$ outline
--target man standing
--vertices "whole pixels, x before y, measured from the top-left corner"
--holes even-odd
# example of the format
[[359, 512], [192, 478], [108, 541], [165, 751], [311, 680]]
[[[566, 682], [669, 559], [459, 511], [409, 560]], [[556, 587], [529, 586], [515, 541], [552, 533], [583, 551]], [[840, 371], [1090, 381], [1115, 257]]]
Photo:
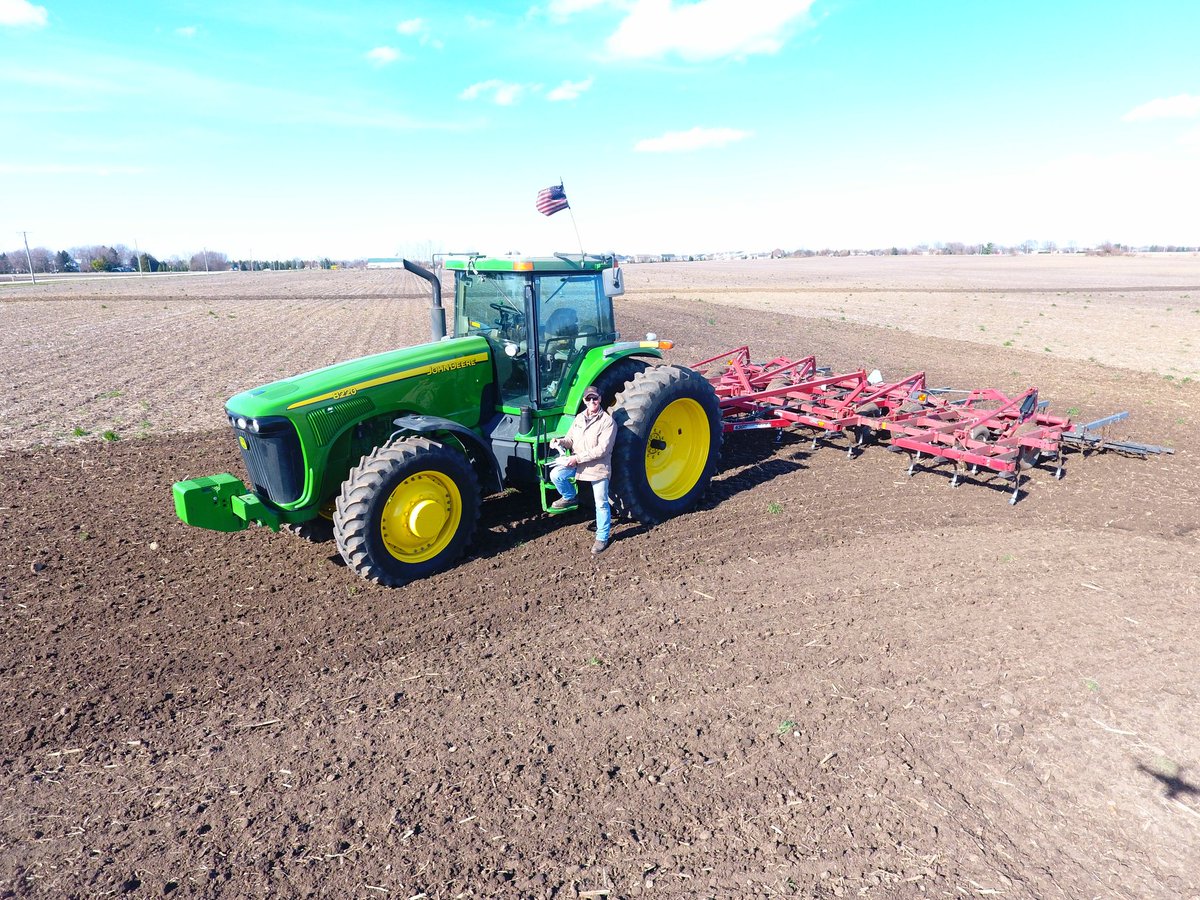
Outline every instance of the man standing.
[[594, 385], [588, 387], [583, 394], [584, 409], [574, 420], [567, 434], [563, 438], [551, 441], [551, 448], [570, 450], [570, 455], [558, 462], [551, 471], [551, 479], [562, 497], [551, 504], [552, 509], [566, 509], [576, 505], [577, 492], [570, 479], [582, 482], [591, 482], [596, 510], [596, 540], [592, 548], [592, 554], [600, 554], [608, 547], [611, 525], [611, 508], [608, 492], [611, 469], [611, 457], [617, 434], [613, 417], [601, 407], [601, 394]]

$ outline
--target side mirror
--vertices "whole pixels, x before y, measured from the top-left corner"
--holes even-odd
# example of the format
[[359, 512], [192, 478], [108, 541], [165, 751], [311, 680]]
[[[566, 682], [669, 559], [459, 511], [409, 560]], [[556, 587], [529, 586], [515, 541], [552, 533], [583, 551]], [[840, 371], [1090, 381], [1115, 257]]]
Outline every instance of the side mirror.
[[603, 270], [602, 275], [605, 296], [610, 298], [623, 295], [625, 291], [622, 270], [618, 267]]

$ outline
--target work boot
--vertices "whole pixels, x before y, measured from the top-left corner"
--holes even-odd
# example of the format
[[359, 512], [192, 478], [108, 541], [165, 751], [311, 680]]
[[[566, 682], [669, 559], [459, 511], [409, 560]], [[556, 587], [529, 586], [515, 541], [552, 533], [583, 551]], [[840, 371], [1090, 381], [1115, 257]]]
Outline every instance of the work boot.
[[561, 497], [551, 503], [551, 508], [558, 510], [568, 509], [577, 505], [575, 499], [569, 499]]
[[601, 540], [597, 539], [593, 545], [591, 552], [595, 555], [603, 553], [609, 544], [609, 540]]

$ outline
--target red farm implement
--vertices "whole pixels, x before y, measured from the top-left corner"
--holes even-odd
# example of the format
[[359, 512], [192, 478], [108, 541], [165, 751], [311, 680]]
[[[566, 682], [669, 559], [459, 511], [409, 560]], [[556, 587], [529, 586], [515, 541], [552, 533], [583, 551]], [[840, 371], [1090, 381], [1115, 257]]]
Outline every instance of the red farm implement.
[[813, 446], [844, 437], [849, 456], [868, 443], [877, 442], [910, 455], [909, 475], [922, 463], [928, 467], [952, 464], [952, 487], [967, 477], [986, 473], [1012, 483], [1010, 504], [1019, 499], [1023, 469], [1052, 463], [1056, 479], [1063, 477], [1065, 452], [1070, 449], [1085, 451], [1112, 450], [1136, 456], [1174, 452], [1168, 448], [1106, 439], [1102, 430], [1129, 415], [1122, 412], [1082, 426], [1073, 426], [1069, 416], [1050, 415], [1035, 386], [1013, 397], [991, 388], [965, 391], [927, 387], [924, 371], [895, 382], [885, 382], [879, 373], [862, 370], [838, 374], [818, 366], [813, 355], [794, 360], [780, 357], [761, 364], [752, 363], [746, 346], [691, 365], [709, 381], [717, 392], [726, 433], [760, 429], [806, 428], [813, 431]]

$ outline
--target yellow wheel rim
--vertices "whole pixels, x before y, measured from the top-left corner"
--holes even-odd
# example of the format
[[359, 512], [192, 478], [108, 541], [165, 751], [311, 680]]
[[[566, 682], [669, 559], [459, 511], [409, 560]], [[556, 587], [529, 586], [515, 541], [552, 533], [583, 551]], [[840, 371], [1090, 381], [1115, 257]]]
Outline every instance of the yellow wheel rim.
[[383, 510], [380, 525], [382, 540], [389, 553], [398, 560], [411, 564], [423, 562], [436, 556], [447, 547], [457, 532], [462, 518], [462, 502], [459, 490], [453, 479], [442, 472], [427, 470], [415, 474], [401, 482], [388, 497]]
[[704, 409], [696, 400], [682, 397], [665, 407], [654, 423], [646, 449], [645, 464], [648, 483], [656, 495], [665, 500], [675, 500], [685, 495], [697, 484], [704, 472], [709, 458], [711, 438], [709, 421]]

